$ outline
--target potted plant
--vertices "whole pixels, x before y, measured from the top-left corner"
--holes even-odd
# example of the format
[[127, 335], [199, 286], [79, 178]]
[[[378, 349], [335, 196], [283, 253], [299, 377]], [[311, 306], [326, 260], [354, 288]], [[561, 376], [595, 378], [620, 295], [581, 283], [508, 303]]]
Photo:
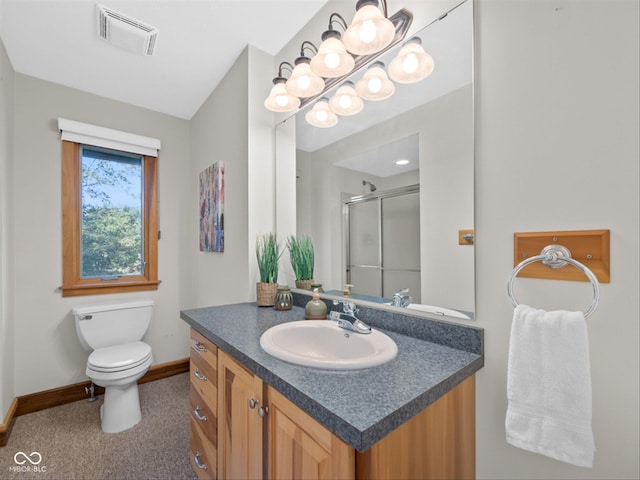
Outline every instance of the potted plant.
[[311, 290], [311, 284], [313, 283], [314, 267], [314, 251], [312, 239], [309, 235], [302, 235], [298, 236], [290, 235], [287, 240], [287, 247], [289, 251], [291, 264], [294, 272], [296, 287], [308, 290]]
[[256, 284], [257, 300], [258, 306], [275, 306], [275, 296], [277, 292], [277, 286], [279, 260], [282, 253], [281, 248], [274, 233], [270, 233], [259, 236], [256, 242], [256, 256], [260, 274], [260, 282]]

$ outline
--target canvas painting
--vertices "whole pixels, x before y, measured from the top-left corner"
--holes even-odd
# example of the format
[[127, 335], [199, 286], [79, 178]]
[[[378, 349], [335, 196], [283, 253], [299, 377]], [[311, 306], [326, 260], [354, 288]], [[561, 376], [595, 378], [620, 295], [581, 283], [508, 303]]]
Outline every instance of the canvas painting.
[[224, 171], [223, 162], [220, 161], [215, 163], [200, 173], [199, 178], [200, 200], [200, 251], [213, 252], [224, 252]]

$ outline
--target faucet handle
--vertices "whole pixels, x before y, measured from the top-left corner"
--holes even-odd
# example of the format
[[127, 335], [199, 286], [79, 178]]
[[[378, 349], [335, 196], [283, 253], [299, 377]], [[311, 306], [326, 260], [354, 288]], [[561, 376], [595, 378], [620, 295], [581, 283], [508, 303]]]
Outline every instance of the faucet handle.
[[355, 315], [358, 311], [357, 307], [356, 306], [353, 302], [347, 301], [342, 301], [344, 314], [345, 313], [349, 315]]
[[343, 312], [350, 315], [356, 315], [354, 314], [358, 312], [358, 310], [356, 306], [353, 302], [345, 300], [340, 301], [336, 300], [333, 300], [333, 305], [337, 306], [338, 304], [342, 304], [343, 308]]

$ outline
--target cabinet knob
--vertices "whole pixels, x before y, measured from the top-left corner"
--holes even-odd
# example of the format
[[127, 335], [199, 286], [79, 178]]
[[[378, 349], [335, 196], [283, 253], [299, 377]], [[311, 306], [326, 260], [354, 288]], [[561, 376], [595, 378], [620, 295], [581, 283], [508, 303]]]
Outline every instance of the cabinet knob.
[[207, 352], [207, 347], [199, 342], [196, 342], [194, 345], [194, 349], [200, 352]]
[[206, 415], [202, 415], [199, 410], [199, 406], [196, 406], [194, 410], [194, 414], [196, 417], [198, 419], [204, 422], [207, 421], [207, 417]]
[[196, 370], [194, 372], [194, 376], [198, 379], [203, 381], [207, 381], [207, 379], [206, 375], [201, 374], [198, 368], [196, 368]]
[[206, 464], [201, 462], [199, 456], [200, 458], [200, 452], [198, 451], [197, 450], [194, 456], [194, 462], [198, 468], [205, 470], [207, 470], [207, 466]]
[[269, 410], [268, 406], [263, 406], [265, 407], [260, 407], [258, 410], [258, 414], [260, 417], [264, 417], [268, 414]]
[[249, 408], [251, 409], [255, 409], [258, 404], [260, 403], [259, 399], [255, 399], [251, 398], [248, 402], [249, 404]]

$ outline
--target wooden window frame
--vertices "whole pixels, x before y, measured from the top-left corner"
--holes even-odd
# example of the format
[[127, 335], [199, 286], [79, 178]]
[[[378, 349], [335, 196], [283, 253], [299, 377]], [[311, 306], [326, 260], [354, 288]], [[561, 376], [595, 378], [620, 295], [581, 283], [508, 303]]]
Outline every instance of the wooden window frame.
[[62, 141], [62, 214], [63, 256], [63, 283], [60, 288], [63, 297], [156, 290], [160, 282], [158, 278], [158, 215], [157, 158], [153, 156], [143, 155], [144, 198], [143, 203], [143, 251], [145, 262], [144, 276], [127, 276], [106, 280], [98, 278], [81, 278], [81, 175], [80, 152], [81, 144], [69, 141]]

